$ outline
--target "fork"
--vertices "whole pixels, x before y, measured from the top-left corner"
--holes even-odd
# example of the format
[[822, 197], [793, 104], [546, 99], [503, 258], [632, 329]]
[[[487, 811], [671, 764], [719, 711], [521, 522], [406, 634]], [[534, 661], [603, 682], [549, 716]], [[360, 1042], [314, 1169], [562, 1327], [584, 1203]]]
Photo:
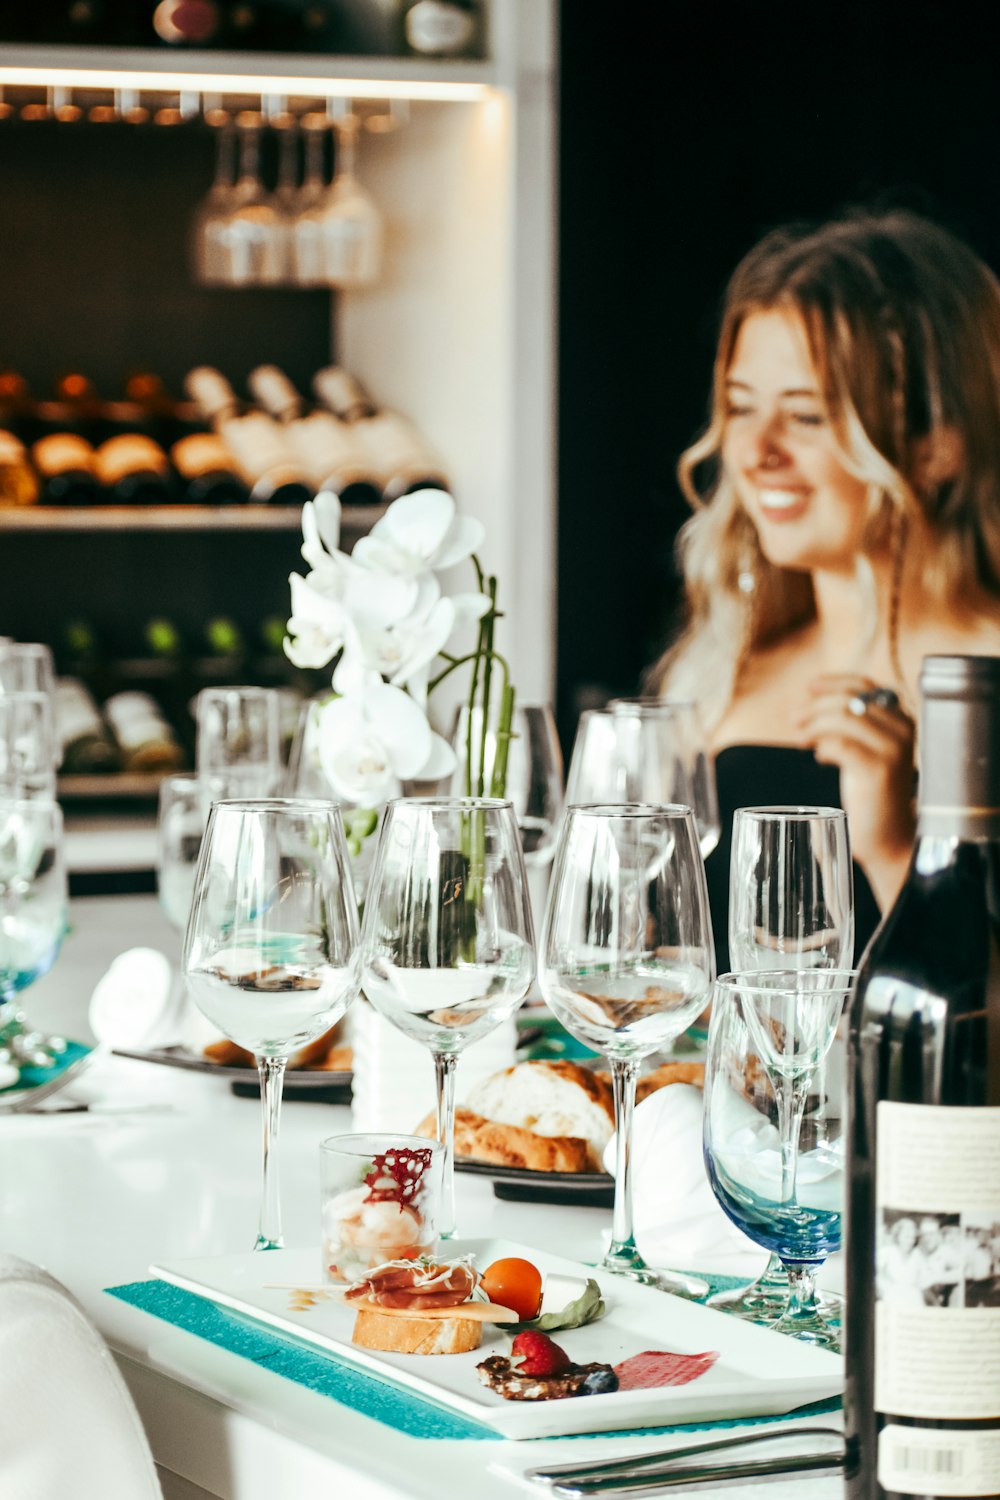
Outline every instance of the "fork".
[[843, 1449], [839, 1449], [758, 1460], [740, 1460], [734, 1463], [699, 1463], [684, 1466], [677, 1461], [730, 1449], [793, 1437], [835, 1437], [843, 1444], [843, 1435], [837, 1429], [823, 1426], [797, 1426], [709, 1441], [667, 1451], [585, 1464], [567, 1464], [527, 1470], [525, 1478], [550, 1485], [556, 1495], [570, 1497], [632, 1491], [677, 1485], [762, 1476], [797, 1471], [835, 1470], [843, 1464]]
[[93, 1049], [45, 1082], [5, 1097], [0, 1094], [0, 1113], [16, 1113], [24, 1111], [33, 1110], [38, 1103], [61, 1090], [77, 1078], [84, 1069], [93, 1059], [97, 1049]]

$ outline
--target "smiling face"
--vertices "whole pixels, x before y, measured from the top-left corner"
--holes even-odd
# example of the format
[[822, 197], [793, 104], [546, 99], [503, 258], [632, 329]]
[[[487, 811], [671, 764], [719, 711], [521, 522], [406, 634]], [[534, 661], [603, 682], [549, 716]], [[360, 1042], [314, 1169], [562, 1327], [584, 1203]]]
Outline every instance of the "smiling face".
[[740, 501], [755, 526], [763, 555], [776, 566], [806, 571], [853, 572], [863, 536], [869, 485], [848, 471], [837, 450], [819, 379], [809, 352], [804, 327], [795, 312], [774, 309], [750, 314], [740, 326], [727, 376], [727, 404], [721, 456]]

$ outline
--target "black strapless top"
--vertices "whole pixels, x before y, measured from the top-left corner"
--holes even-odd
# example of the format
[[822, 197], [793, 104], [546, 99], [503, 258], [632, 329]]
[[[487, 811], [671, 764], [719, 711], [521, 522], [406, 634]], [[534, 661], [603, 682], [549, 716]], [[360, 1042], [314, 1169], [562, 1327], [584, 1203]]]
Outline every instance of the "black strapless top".
[[[771, 745], [735, 745], [723, 748], [715, 758], [721, 829], [719, 844], [705, 861], [719, 974], [729, 970], [728, 937], [729, 878], [733, 816], [738, 807], [780, 805], [841, 806], [839, 768], [817, 762], [811, 750]], [[881, 917], [878, 906], [864, 872], [854, 864], [855, 932], [855, 956], [861, 956]]]

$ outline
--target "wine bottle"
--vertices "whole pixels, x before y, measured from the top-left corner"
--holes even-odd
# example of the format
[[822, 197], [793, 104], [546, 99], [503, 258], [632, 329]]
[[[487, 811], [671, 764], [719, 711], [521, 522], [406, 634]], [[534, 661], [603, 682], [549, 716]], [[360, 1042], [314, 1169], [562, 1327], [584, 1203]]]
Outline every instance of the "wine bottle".
[[154, 372], [142, 370], [131, 373], [125, 384], [126, 404], [134, 411], [133, 427], [146, 432], [166, 450], [185, 437], [194, 434], [203, 434], [207, 429], [194, 403], [177, 401], [167, 389], [162, 379]]
[[62, 757], [60, 769], [62, 774], [85, 774], [114, 771], [120, 764], [118, 750], [108, 731], [94, 697], [81, 679], [74, 677], [61, 677], [56, 680], [53, 707], [56, 734]]
[[9, 432], [24, 443], [29, 445], [43, 434], [37, 416], [37, 406], [25, 379], [17, 372], [9, 369], [0, 371], [0, 428]]
[[164, 504], [171, 498], [171, 478], [169, 461], [162, 448], [151, 438], [137, 431], [112, 437], [94, 452], [97, 477], [110, 502], [127, 505]]
[[314, 375], [313, 387], [318, 400], [349, 425], [381, 487], [383, 500], [391, 501], [406, 493], [425, 488], [449, 489], [449, 485], [439, 461], [426, 444], [413, 424], [400, 413], [385, 408], [377, 409], [359, 381], [342, 369], [331, 365]]
[[237, 504], [246, 502], [249, 497], [247, 484], [238, 472], [228, 447], [216, 433], [196, 433], [180, 439], [170, 450], [171, 461], [183, 485], [183, 500], [188, 503], [207, 505]]
[[31, 457], [41, 485], [39, 503], [61, 506], [92, 505], [102, 498], [96, 470], [95, 452], [91, 444], [76, 433], [62, 432], [48, 435], [36, 441], [31, 450]]
[[177, 770], [184, 764], [184, 754], [176, 735], [164, 716], [157, 702], [146, 692], [130, 690], [116, 693], [104, 703], [104, 712], [120, 751], [123, 768], [128, 771], [151, 773]]
[[230, 384], [218, 370], [202, 366], [191, 371], [184, 382], [187, 392], [226, 445], [238, 472], [249, 488], [251, 500], [276, 504], [301, 504], [312, 497], [313, 489], [300, 467], [280, 425], [264, 412], [253, 410], [241, 413], [238, 400]]
[[917, 841], [905, 885], [862, 961], [850, 1016], [848, 1112], [846, 1475], [850, 1500], [896, 1500], [900, 1497], [980, 1497], [1000, 1494], [1000, 844], [1000, 657], [925, 657], [921, 675], [921, 771]]
[[78, 371], [71, 371], [60, 376], [55, 383], [55, 401], [47, 405], [43, 403], [42, 408], [51, 421], [97, 445], [113, 434], [104, 403], [92, 380]]
[[249, 374], [248, 383], [256, 402], [283, 425], [289, 444], [317, 493], [332, 492], [345, 504], [376, 504], [380, 499], [380, 486], [366, 467], [366, 457], [350, 426], [330, 411], [317, 409], [303, 416], [300, 396], [284, 372], [272, 365], [262, 365]]
[[475, 52], [478, 38], [479, 20], [476, 0], [408, 0], [404, 10], [403, 27], [406, 49], [419, 55], [437, 57], [469, 56]]
[[40, 490], [38, 481], [23, 444], [12, 432], [0, 429], [0, 507], [22, 507], [34, 504], [39, 500]]

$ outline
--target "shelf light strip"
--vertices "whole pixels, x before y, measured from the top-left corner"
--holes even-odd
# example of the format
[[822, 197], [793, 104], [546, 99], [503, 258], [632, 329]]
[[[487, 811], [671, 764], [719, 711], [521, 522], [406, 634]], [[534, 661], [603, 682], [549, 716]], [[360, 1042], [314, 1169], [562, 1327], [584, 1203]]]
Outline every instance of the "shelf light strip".
[[489, 85], [469, 82], [305, 76], [247, 75], [99, 69], [0, 66], [0, 85], [87, 90], [131, 89], [157, 93], [192, 92], [237, 95], [277, 95], [312, 98], [397, 99], [454, 102], [475, 102], [489, 97], [493, 91]]

